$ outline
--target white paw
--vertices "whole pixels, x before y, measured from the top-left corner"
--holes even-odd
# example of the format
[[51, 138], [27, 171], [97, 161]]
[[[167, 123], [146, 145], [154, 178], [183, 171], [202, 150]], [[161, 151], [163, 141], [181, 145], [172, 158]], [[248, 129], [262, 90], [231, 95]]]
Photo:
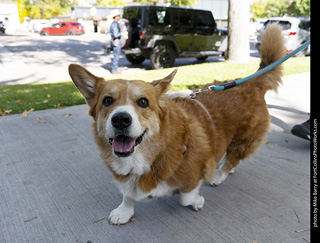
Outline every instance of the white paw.
[[124, 207], [120, 205], [120, 206], [112, 211], [109, 216], [109, 222], [112, 224], [119, 225], [127, 223], [130, 220], [134, 213], [134, 210], [131, 208]]
[[196, 211], [200, 210], [200, 208], [201, 210], [203, 206], [205, 201], [204, 197], [199, 195], [198, 201], [197, 203], [192, 205], [193, 209]]
[[229, 175], [223, 172], [221, 171], [223, 170], [217, 170], [212, 180], [211, 179], [209, 183], [213, 186], [215, 186], [220, 185], [227, 177]]

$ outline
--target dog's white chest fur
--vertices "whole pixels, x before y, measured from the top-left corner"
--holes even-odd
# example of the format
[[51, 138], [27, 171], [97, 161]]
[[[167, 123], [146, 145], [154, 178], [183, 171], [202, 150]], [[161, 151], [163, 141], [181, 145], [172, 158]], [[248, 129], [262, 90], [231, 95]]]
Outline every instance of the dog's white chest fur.
[[150, 164], [140, 152], [136, 151], [132, 156], [125, 158], [115, 158], [111, 164], [112, 169], [118, 174], [122, 175], [126, 175], [130, 173], [128, 180], [124, 183], [117, 181], [116, 182], [122, 194], [135, 200], [136, 201], [141, 201], [147, 199], [165, 196], [172, 196], [173, 194], [174, 188], [171, 187], [164, 181], [158, 184], [156, 188], [147, 193], [144, 192], [139, 188], [138, 183], [139, 177], [143, 174], [150, 172]]
[[114, 172], [120, 175], [134, 174], [135, 175], [141, 175], [150, 171], [150, 165], [149, 163], [142, 154], [138, 151], [137, 150], [134, 154], [129, 157], [123, 158], [119, 158], [115, 157], [113, 161], [111, 162], [111, 166]]

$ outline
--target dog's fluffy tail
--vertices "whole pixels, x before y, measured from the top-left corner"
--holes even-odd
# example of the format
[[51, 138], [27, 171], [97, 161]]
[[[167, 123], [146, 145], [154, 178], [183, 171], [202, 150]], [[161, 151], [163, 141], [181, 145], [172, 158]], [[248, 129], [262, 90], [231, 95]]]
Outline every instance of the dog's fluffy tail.
[[[285, 48], [284, 40], [283, 36], [281, 32], [282, 30], [280, 26], [276, 24], [271, 24], [267, 26], [266, 30], [263, 35], [260, 50], [260, 59], [261, 57], [260, 69], [261, 69], [271, 64], [280, 59], [286, 55]], [[262, 75], [255, 80], [258, 84], [264, 91], [271, 90], [277, 91], [278, 86], [282, 83], [281, 77], [282, 75], [282, 65], [280, 65], [268, 72]]]

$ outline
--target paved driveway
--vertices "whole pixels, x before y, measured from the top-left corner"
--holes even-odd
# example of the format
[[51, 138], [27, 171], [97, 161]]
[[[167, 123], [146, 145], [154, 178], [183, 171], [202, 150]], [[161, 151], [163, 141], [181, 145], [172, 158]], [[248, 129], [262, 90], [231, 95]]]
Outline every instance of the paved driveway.
[[[9, 84], [16, 84], [42, 82], [53, 82], [71, 80], [66, 67], [73, 62], [84, 66], [96, 75], [104, 77], [110, 75], [112, 54], [107, 54], [102, 47], [106, 42], [106, 36], [101, 34], [93, 33], [80, 36], [40, 36], [34, 33], [11, 33], [7, 34], [0, 34], [0, 85]], [[152, 68], [148, 59], [140, 65], [133, 65], [127, 61], [124, 55], [121, 55], [119, 63], [120, 68], [125, 72], [141, 72]], [[176, 59], [175, 66], [203, 63], [195, 58], [185, 58], [183, 59]], [[213, 62], [224, 61], [224, 57], [209, 57], [205, 62]], [[251, 55], [254, 59], [259, 56], [257, 50], [255, 50], [251, 41]]]

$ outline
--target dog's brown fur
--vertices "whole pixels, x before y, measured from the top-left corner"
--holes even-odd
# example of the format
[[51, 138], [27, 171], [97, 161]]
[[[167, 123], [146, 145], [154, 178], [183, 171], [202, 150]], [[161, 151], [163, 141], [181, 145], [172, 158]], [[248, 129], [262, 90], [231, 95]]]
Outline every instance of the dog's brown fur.
[[[147, 97], [150, 105], [147, 109], [135, 108], [142, 125], [152, 131], [153, 135], [141, 143], [137, 148], [146, 157], [150, 164], [150, 170], [138, 176], [137, 185], [142, 191], [147, 193], [154, 189], [163, 181], [173, 188], [178, 189], [184, 194], [196, 188], [201, 180], [210, 181], [214, 176], [217, 164], [226, 152], [226, 161], [221, 170], [227, 174], [242, 160], [253, 154], [263, 141], [269, 126], [270, 119], [264, 97], [267, 90], [276, 90], [281, 80], [281, 67], [279, 66], [265, 74], [233, 88], [224, 91], [206, 92], [199, 93], [196, 98], [201, 104], [188, 98], [175, 98], [171, 99], [165, 94], [176, 71], [164, 79], [148, 83], [141, 81], [113, 80], [106, 82], [101, 78], [96, 77], [80, 66], [70, 64], [69, 71], [74, 82], [86, 99], [90, 107], [90, 114], [94, 119], [93, 127], [95, 139], [100, 149], [102, 158], [117, 180], [122, 183], [126, 182], [131, 174], [117, 174], [110, 165], [114, 158], [111, 145], [101, 131], [112, 109], [103, 105], [103, 98], [107, 95], [117, 95], [117, 102], [114, 106], [126, 104], [130, 99], [135, 100], [134, 94], [138, 92], [141, 97]], [[261, 62], [265, 65], [269, 65], [285, 55], [284, 43], [281, 34], [281, 29], [277, 26], [269, 26], [264, 34], [261, 49]], [[212, 119], [208, 115], [202, 105], [207, 109]], [[207, 86], [201, 89], [206, 90]]]

